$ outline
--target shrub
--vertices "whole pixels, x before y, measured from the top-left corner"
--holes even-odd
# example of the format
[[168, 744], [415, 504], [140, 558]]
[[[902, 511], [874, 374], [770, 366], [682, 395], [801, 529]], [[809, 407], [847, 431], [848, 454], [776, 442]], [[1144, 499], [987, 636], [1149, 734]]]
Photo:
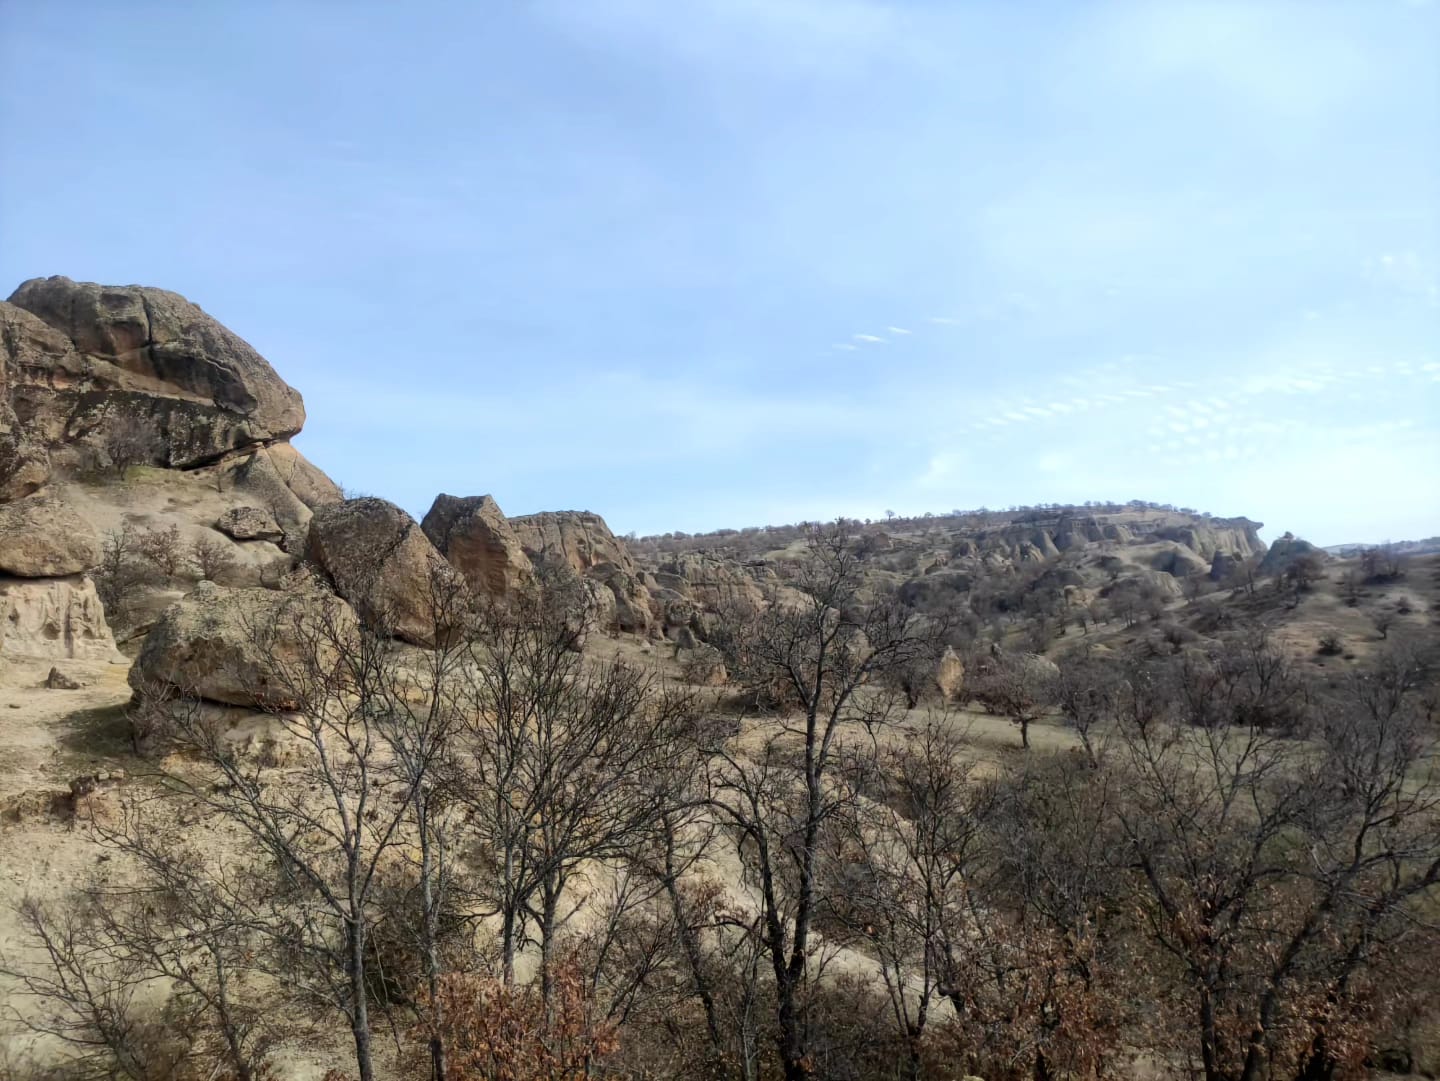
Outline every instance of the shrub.
[[148, 530], [140, 534], [136, 541], [136, 547], [140, 555], [168, 578], [175, 578], [186, 565], [186, 554], [178, 525], [172, 523], [167, 530]]

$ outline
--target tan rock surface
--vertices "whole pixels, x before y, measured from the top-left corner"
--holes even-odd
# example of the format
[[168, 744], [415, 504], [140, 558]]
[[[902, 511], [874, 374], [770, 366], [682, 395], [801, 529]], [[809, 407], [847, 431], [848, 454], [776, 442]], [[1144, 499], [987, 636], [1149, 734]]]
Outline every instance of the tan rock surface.
[[422, 521], [422, 529], [436, 548], [464, 577], [472, 589], [496, 598], [511, 594], [529, 580], [533, 572], [532, 562], [492, 496], [462, 497], [440, 494]]
[[463, 580], [436, 549], [415, 521], [399, 507], [382, 499], [367, 497], [318, 507], [311, 521], [307, 546], [308, 555], [328, 574], [338, 593], [368, 618], [382, 617], [391, 625], [396, 636], [417, 645], [434, 646], [437, 635], [431, 598], [433, 575], [449, 588], [454, 584], [463, 588]]
[[16, 502], [0, 505], [0, 572], [23, 577], [54, 577], [81, 573], [96, 566], [100, 559], [100, 539], [90, 523], [59, 499], [42, 495], [32, 495]]
[[339, 599], [319, 593], [288, 593], [263, 589], [231, 589], [204, 582], [189, 595], [169, 608], [150, 630], [128, 676], [131, 686], [139, 690], [152, 683], [166, 685], [209, 701], [265, 709], [290, 709], [298, 705], [294, 687], [273, 677], [276, 670], [292, 669], [303, 657], [309, 641], [325, 638], [312, 632], [324, 620], [340, 627], [353, 616]]
[[9, 663], [17, 658], [60, 660], [67, 659], [122, 661], [92, 581], [87, 577], [75, 575], [66, 577], [27, 579], [0, 576], [0, 663]]

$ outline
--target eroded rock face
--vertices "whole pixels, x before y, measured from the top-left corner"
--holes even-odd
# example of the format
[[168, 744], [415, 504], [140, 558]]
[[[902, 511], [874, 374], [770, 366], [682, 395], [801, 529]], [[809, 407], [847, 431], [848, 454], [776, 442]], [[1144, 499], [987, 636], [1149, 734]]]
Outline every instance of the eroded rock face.
[[0, 658], [71, 659], [124, 661], [117, 649], [100, 600], [89, 577], [76, 575], [67, 577], [30, 579], [0, 577]]
[[0, 505], [0, 572], [23, 577], [52, 577], [79, 574], [97, 565], [101, 554], [99, 537], [93, 528], [73, 510], [58, 500], [41, 495], [33, 495], [13, 503]]
[[328, 574], [337, 592], [368, 618], [382, 618], [399, 638], [417, 645], [432, 647], [445, 628], [436, 628], [432, 581], [444, 590], [464, 588], [463, 580], [438, 552], [417, 523], [404, 510], [382, 499], [367, 497], [318, 507], [311, 521], [306, 552]]
[[251, 346], [182, 296], [163, 290], [137, 286], [105, 286], [56, 277], [23, 282], [0, 312], [0, 341], [6, 352], [10, 404], [31, 442], [46, 446], [51, 454], [76, 458], [81, 447], [104, 459], [121, 437], [132, 439], [136, 459], [169, 468], [198, 465], [249, 445], [286, 439], [299, 432], [305, 419], [302, 399]]
[[582, 574], [603, 564], [610, 564], [632, 575], [637, 569], [624, 543], [614, 536], [601, 516], [590, 512], [559, 511], [533, 514], [508, 519], [509, 524], [528, 556], [563, 561], [577, 573]]
[[319, 592], [287, 593], [262, 589], [231, 589], [204, 582], [185, 598], [169, 607], [149, 632], [127, 678], [137, 692], [158, 684], [213, 702], [269, 710], [297, 709], [304, 688], [283, 673], [298, 671], [307, 651], [317, 648], [330, 653], [330, 643], [343, 637], [355, 616], [340, 599]]
[[122, 462], [187, 468], [241, 448], [287, 438], [299, 430], [305, 416], [300, 398], [253, 349], [198, 308], [172, 292], [132, 286], [114, 288], [51, 277], [25, 282], [0, 310], [0, 499], [15, 499], [41, 486], [56, 467], [69, 471], [93, 470]]
[[463, 498], [441, 493], [436, 499], [422, 521], [422, 530], [435, 547], [463, 576], [473, 590], [497, 598], [512, 594], [531, 578], [533, 568], [530, 559], [496, 502], [490, 495]]

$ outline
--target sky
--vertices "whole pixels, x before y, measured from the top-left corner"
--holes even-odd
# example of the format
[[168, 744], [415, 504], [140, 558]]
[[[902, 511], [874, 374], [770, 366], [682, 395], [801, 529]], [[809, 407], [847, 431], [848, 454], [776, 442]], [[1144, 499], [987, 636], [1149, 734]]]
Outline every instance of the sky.
[[386, 497], [421, 516], [437, 493], [494, 495], [506, 513], [594, 509], [625, 534], [1049, 502], [1144, 499], [1253, 518], [1324, 544], [1440, 535], [1440, 5], [1421, 0], [893, 2], [866, 0], [508, 0], [468, 3], [311, 0], [181, 3], [0, 0], [0, 294], [37, 275], [179, 291], [252, 343], [305, 398], [309, 420], [295, 445], [348, 489]]

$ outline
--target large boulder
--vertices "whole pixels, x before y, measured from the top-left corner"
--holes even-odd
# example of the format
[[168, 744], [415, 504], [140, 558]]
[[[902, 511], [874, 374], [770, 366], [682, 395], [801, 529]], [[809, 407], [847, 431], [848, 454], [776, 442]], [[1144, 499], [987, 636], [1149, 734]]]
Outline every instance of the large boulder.
[[71, 659], [122, 661], [106, 619], [103, 606], [89, 577], [76, 576], [35, 579], [0, 578], [0, 665], [6, 658]]
[[185, 298], [165, 290], [136, 286], [105, 286], [53, 277], [24, 282], [0, 309], [0, 344], [5, 350], [9, 405], [23, 421], [29, 439], [75, 465], [107, 464], [122, 444], [133, 461], [178, 468], [202, 464], [247, 446], [287, 439], [300, 431], [305, 417], [301, 398], [253, 348]]
[[1261, 577], [1280, 576], [1292, 565], [1303, 558], [1319, 563], [1328, 561], [1330, 557], [1322, 550], [1310, 543], [1287, 532], [1270, 546], [1258, 566], [1257, 572]]
[[203, 581], [192, 593], [166, 610], [147, 636], [127, 678], [137, 692], [159, 685], [214, 702], [270, 710], [297, 709], [306, 690], [303, 673], [317, 660], [322, 667], [338, 642], [345, 642], [355, 617], [339, 598], [316, 592], [288, 593], [262, 589], [230, 589]]
[[416, 645], [433, 647], [449, 628], [437, 625], [436, 598], [465, 589], [463, 580], [435, 548], [415, 520], [396, 505], [371, 496], [318, 506], [310, 523], [306, 553], [329, 576], [339, 594], [352, 604], [365, 619], [386, 623], [395, 636]]
[[261, 540], [273, 542], [283, 540], [284, 532], [269, 511], [246, 505], [229, 508], [215, 521], [215, 528], [227, 536], [237, 541]]
[[936, 665], [934, 676], [935, 687], [943, 701], [950, 702], [958, 701], [962, 690], [965, 672], [964, 664], [953, 648], [947, 647], [941, 655]]
[[54, 577], [81, 573], [97, 565], [101, 555], [100, 539], [91, 525], [72, 509], [56, 499], [41, 495], [32, 495], [16, 502], [0, 506], [0, 572], [23, 577]]
[[436, 548], [462, 575], [473, 590], [497, 598], [512, 594], [531, 578], [533, 567], [523, 547], [494, 499], [489, 495], [463, 498], [441, 493], [435, 500], [421, 523], [423, 531]]
[[633, 575], [637, 570], [625, 545], [610, 530], [601, 516], [590, 512], [561, 511], [540, 513], [510, 518], [509, 525], [527, 554], [533, 559], [544, 559], [568, 564], [576, 573], [582, 574], [603, 564], [610, 564]]

